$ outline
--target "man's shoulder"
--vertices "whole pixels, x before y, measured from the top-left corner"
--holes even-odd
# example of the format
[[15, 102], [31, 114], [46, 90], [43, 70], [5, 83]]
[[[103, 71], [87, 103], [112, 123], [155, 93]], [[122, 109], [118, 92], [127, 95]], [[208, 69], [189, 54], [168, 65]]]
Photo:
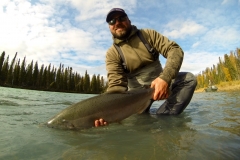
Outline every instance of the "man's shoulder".
[[108, 49], [106, 53], [106, 56], [109, 57], [114, 57], [118, 56], [118, 52], [114, 46], [114, 44], [112, 44]]
[[141, 28], [143, 29], [139, 29], [144, 35], [144, 33], [147, 34], [157, 33], [157, 31], [153, 29], [147, 28]]

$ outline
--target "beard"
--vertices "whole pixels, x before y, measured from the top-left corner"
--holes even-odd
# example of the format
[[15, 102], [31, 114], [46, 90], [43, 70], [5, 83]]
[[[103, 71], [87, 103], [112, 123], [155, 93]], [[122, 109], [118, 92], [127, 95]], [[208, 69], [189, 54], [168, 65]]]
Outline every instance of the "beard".
[[116, 31], [116, 29], [114, 33], [114, 31], [111, 31], [111, 32], [113, 36], [114, 37], [120, 39], [125, 39], [130, 35], [131, 31], [131, 25], [130, 25], [126, 27], [122, 25], [118, 25], [117, 27], [116, 25], [116, 28], [121, 27], [121, 30], [120, 31]]

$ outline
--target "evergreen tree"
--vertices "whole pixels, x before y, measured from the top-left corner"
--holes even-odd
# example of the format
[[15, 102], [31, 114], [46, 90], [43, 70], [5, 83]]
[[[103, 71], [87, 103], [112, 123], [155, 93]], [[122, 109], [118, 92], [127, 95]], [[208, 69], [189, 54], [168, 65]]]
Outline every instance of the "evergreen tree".
[[9, 66], [8, 61], [9, 63], [9, 56], [7, 56], [6, 60], [4, 62], [1, 73], [1, 77], [0, 77], [3, 84], [5, 84], [5, 83], [7, 79]]
[[90, 84], [91, 88], [91, 93], [97, 93], [97, 87], [98, 89], [97, 83], [97, 79], [95, 73], [92, 77]]
[[100, 81], [101, 88], [101, 92], [103, 92], [107, 89], [108, 85], [108, 84], [107, 82], [105, 86], [103, 75], [102, 77], [101, 75], [101, 83]]
[[46, 75], [46, 88], [49, 88], [51, 81], [50, 83], [51, 77], [51, 62], [48, 66], [48, 67]]
[[56, 79], [55, 81], [56, 77], [56, 68], [53, 66], [50, 76], [50, 80], [51, 84], [50, 82], [50, 88], [55, 90], [56, 88]]
[[42, 78], [42, 85], [43, 89], [48, 89], [47, 82], [47, 69], [48, 71], [47, 67], [48, 66], [46, 66], [43, 71]]
[[5, 51], [3, 51], [0, 57], [0, 81], [1, 79], [1, 73], [2, 69], [5, 56]]
[[87, 69], [85, 72], [84, 81], [83, 90], [84, 88], [84, 93], [90, 93], [90, 78], [87, 72]]
[[84, 77], [82, 76], [80, 80], [79, 88], [79, 92], [82, 93], [84, 92]]
[[20, 69], [20, 58], [16, 64], [15, 65], [14, 69], [13, 73], [14, 71], [13, 76], [13, 84], [14, 86], [18, 86], [19, 85], [19, 81]]
[[17, 51], [13, 59], [12, 60], [11, 64], [8, 70], [7, 80], [6, 83], [12, 85], [13, 85], [13, 70], [16, 58], [17, 54]]
[[68, 76], [68, 80], [67, 87], [68, 85], [68, 90], [71, 91], [73, 90], [72, 85], [73, 81], [72, 76], [73, 78], [72, 71], [72, 67], [68, 67], [69, 75]]
[[68, 68], [65, 68], [65, 70], [63, 78], [63, 90], [66, 91], [68, 90]]
[[57, 71], [56, 80], [56, 89], [59, 90], [62, 88], [60, 87], [61, 85], [61, 72], [62, 74], [61, 69], [62, 65], [61, 62]]
[[74, 80], [75, 86], [75, 90], [76, 92], [80, 92], [80, 85], [81, 77], [76, 71], [75, 74]]
[[32, 75], [33, 79], [33, 85], [35, 88], [39, 86], [37, 86], [39, 80], [38, 79], [39, 70], [38, 67], [38, 62], [36, 61], [34, 66], [33, 77]]
[[42, 65], [38, 75], [38, 85], [40, 89], [43, 89], [43, 85], [44, 87], [43, 82], [44, 84], [43, 80], [43, 79], [44, 65]]
[[97, 91], [95, 92], [100, 93], [102, 90], [101, 83], [100, 74], [98, 74], [97, 77]]
[[19, 86], [25, 86], [26, 72], [26, 67], [25, 69], [26, 63], [26, 57], [24, 57], [24, 58], [21, 65], [20, 69], [19, 78]]
[[25, 84], [29, 87], [31, 87], [33, 84], [33, 61], [31, 61], [31, 63], [27, 66], [26, 73], [26, 77]]

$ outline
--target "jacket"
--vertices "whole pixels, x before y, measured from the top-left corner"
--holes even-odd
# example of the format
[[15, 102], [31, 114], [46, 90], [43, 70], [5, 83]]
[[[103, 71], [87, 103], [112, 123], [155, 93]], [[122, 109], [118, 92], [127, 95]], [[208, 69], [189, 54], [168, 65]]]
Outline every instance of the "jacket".
[[[165, 81], [170, 84], [172, 79], [174, 79], [179, 71], [183, 60], [184, 53], [178, 44], [173, 41], [171, 41], [167, 38], [154, 30], [148, 29], [140, 29], [144, 37], [155, 50], [157, 50], [161, 55], [167, 59], [163, 72], [160, 73], [159, 77]], [[132, 26], [131, 32], [127, 39], [123, 40], [113, 37], [113, 42], [120, 47], [123, 53], [127, 67], [130, 73], [132, 73], [154, 62], [154, 60], [152, 56], [137, 35], [137, 30], [136, 26]], [[108, 50], [106, 54], [106, 65], [108, 81], [108, 87], [107, 91], [125, 91], [128, 89], [128, 85], [127, 74], [124, 70], [122, 65], [122, 61], [120, 56], [113, 44]]]

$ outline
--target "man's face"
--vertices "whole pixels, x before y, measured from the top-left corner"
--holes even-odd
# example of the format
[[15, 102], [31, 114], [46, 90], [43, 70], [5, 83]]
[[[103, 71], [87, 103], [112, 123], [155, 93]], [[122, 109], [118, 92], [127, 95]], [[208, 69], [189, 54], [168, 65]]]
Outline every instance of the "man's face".
[[127, 37], [129, 34], [131, 30], [131, 24], [130, 20], [126, 17], [124, 21], [119, 20], [118, 18], [125, 15], [121, 14], [122, 13], [116, 13], [110, 18], [113, 19], [117, 19], [115, 24], [111, 24], [111, 26], [109, 23], [109, 28], [113, 36], [117, 38], [122, 39], [127, 38]]

